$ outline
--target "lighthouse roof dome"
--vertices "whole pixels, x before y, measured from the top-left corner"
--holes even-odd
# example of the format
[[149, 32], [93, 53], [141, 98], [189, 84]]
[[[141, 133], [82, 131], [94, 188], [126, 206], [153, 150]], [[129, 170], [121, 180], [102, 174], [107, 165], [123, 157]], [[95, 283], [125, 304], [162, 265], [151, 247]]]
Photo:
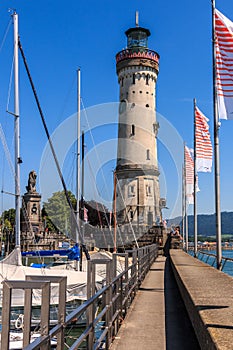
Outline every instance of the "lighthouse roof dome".
[[133, 33], [134, 32], [144, 32], [147, 36], [148, 38], [151, 34], [150, 31], [148, 31], [150, 30], [142, 27], [132, 27], [134, 28], [130, 28], [126, 31], [125, 32], [126, 36], [127, 36]]

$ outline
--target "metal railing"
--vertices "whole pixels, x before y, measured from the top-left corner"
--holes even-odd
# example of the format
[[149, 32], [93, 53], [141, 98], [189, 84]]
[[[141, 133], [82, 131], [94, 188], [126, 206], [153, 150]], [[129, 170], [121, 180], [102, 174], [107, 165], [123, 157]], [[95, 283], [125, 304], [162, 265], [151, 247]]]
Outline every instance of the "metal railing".
[[[210, 253], [203, 251], [199, 250], [197, 253], [197, 258], [202, 261], [214, 267], [217, 267], [217, 255], [212, 253]], [[222, 265], [221, 270], [224, 272], [228, 272], [224, 270], [228, 262], [233, 263], [233, 258], [227, 257], [222, 256]], [[233, 269], [233, 265], [231, 265], [232, 267]]]
[[[52, 280], [45, 275], [43, 282], [38, 281], [38, 277], [34, 277], [30, 276], [27, 281], [21, 281], [20, 288], [27, 290], [34, 288], [46, 288], [46, 292], [42, 301], [43, 313], [46, 317], [41, 324], [43, 327], [41, 334], [36, 340], [29, 344], [30, 340], [30, 323], [27, 319], [27, 326], [24, 330], [24, 336], [26, 340], [23, 342], [25, 350], [44, 349], [50, 349], [50, 345], [56, 336], [57, 342], [56, 350], [65, 350], [65, 331], [76, 320], [85, 314], [87, 319], [86, 326], [83, 330], [82, 334], [78, 336], [68, 348], [73, 350], [82, 348], [90, 350], [95, 349], [109, 349], [110, 345], [117, 333], [137, 292], [137, 291], [150, 268], [152, 264], [158, 256], [158, 246], [154, 244], [141, 248], [127, 251], [125, 254], [113, 254], [113, 259], [97, 259], [88, 261], [88, 274], [87, 295], [88, 299], [80, 306], [64, 318], [64, 302], [61, 298], [57, 325], [48, 332], [49, 314], [49, 297], [48, 284], [56, 282], [63, 283], [60, 287], [60, 298], [65, 295], [64, 289], [64, 280], [58, 280], [57, 276]], [[8, 317], [2, 325], [2, 331], [1, 350], [9, 350], [9, 335], [6, 339], [3, 335], [9, 334], [10, 324], [10, 306], [11, 290], [15, 287], [15, 283], [20, 281], [5, 281], [3, 283], [5, 303], [3, 312], [5, 312]], [[100, 290], [96, 292], [96, 264], [105, 265], [106, 271], [106, 277], [105, 284]], [[124, 271], [117, 275], [116, 272], [117, 261], [119, 256], [124, 257], [125, 264]], [[98, 336], [95, 331], [97, 327], [100, 329]], [[29, 296], [25, 304], [29, 303]]]
[[159, 57], [158, 53], [153, 50], [146, 48], [137, 47], [139, 48], [134, 47], [136, 48], [131, 48], [125, 49], [117, 53], [116, 58], [116, 62], [118, 63], [123, 60], [127, 59], [136, 58], [143, 58], [152, 60], [156, 62], [157, 64], [159, 61]]

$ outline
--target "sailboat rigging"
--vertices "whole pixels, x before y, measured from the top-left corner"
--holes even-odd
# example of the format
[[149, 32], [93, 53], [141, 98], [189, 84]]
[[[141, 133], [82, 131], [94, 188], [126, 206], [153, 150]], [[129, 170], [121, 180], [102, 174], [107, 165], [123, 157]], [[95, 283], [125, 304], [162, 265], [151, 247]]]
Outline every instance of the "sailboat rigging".
[[86, 247], [80, 228], [79, 223], [76, 216], [70, 199], [66, 185], [56, 154], [50, 135], [49, 131], [47, 127], [45, 119], [39, 100], [29, 69], [24, 52], [22, 46], [20, 39], [18, 37], [18, 43], [19, 49], [21, 53], [25, 67], [30, 83], [36, 102], [45, 132], [49, 143], [52, 154], [54, 159], [59, 176], [62, 184], [66, 199], [70, 209], [72, 217], [76, 226], [78, 233], [80, 243], [86, 256], [87, 260], [90, 260], [90, 256]]
[[[86, 294], [87, 276], [86, 272], [76, 271], [56, 270], [55, 274], [53, 270], [45, 269], [35, 269], [31, 267], [23, 266], [21, 257], [20, 230], [20, 167], [21, 161], [19, 149], [20, 144], [19, 125], [19, 81], [18, 77], [19, 73], [18, 68], [18, 14], [14, 11], [12, 15], [14, 26], [14, 52], [15, 58], [14, 62], [15, 70], [14, 74], [15, 78], [15, 91], [14, 95], [15, 99], [14, 105], [15, 127], [15, 174], [16, 172], [15, 181], [15, 189], [16, 221], [16, 228], [15, 233], [16, 240], [15, 249], [4, 259], [0, 263], [0, 280], [2, 281], [6, 279], [24, 280], [26, 275], [43, 275], [54, 276], [54, 274], [67, 277], [67, 301], [80, 300], [86, 300]], [[12, 306], [19, 307], [23, 306], [24, 300], [23, 294], [22, 294], [17, 291], [17, 293], [13, 293]], [[58, 291], [57, 287], [52, 287], [51, 296], [51, 304], [58, 304]], [[40, 305], [41, 301], [40, 294], [35, 290], [33, 294], [33, 305]], [[97, 281], [102, 281], [102, 279], [97, 276]], [[46, 127], [47, 136], [49, 137], [48, 130]], [[2, 293], [2, 286], [0, 289], [0, 296]], [[87, 259], [89, 255], [87, 251]], [[39, 108], [41, 112], [42, 113], [41, 108]], [[52, 147], [55, 156], [55, 152]], [[58, 169], [60, 169], [58, 163]], [[71, 212], [73, 213], [73, 207]], [[64, 182], [63, 176], [62, 181]], [[39, 105], [38, 98], [37, 101]]]

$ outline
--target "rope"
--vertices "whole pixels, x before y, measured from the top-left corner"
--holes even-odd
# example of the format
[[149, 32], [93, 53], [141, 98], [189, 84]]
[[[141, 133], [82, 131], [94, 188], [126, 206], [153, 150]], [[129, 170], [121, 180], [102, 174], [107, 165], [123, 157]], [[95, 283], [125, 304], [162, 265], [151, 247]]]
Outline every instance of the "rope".
[[[136, 243], [137, 248], [138, 250], [139, 246], [137, 240], [132, 224], [130, 220], [129, 221], [128, 213], [126, 213], [127, 219], [128, 217], [129, 224], [133, 234], [134, 239]], [[120, 186], [117, 187], [119, 188], [121, 197], [125, 206], [126, 206], [126, 204], [124, 200], [124, 198], [122, 194], [122, 191]], [[118, 179], [116, 175], [117, 182], [117, 186], [118, 184]]]
[[0, 136], [2, 144], [4, 149], [4, 154], [5, 152], [6, 158], [7, 160], [11, 171], [14, 178], [15, 178], [15, 172], [13, 164], [11, 159], [11, 155], [7, 144], [4, 132], [0, 123]]
[[0, 53], [4, 45], [7, 35], [9, 31], [9, 29], [11, 25], [12, 22], [11, 19], [10, 19], [5, 32], [0, 46]]
[[84, 111], [84, 113], [87, 124], [90, 134], [91, 138], [94, 148], [96, 155], [96, 156], [98, 163], [99, 167], [100, 165], [100, 169], [102, 176], [103, 180], [109, 196], [110, 198], [111, 194], [108, 192], [109, 186], [108, 186], [103, 172], [103, 168], [102, 170], [100, 159], [97, 151], [96, 146], [93, 135], [92, 130], [91, 130], [89, 122], [87, 117], [87, 113], [82, 100], [81, 101]]
[[13, 78], [14, 64], [14, 56], [13, 56], [11, 68], [11, 70], [9, 82], [8, 91], [7, 102], [6, 111], [10, 110], [9, 109], [8, 106], [9, 108], [10, 98], [10, 93], [12, 85]]
[[45, 131], [50, 147], [56, 166], [63, 187], [67, 202], [70, 208], [72, 217], [76, 225], [80, 241], [87, 259], [87, 260], [91, 260], [87, 249], [84, 243], [84, 239], [80, 229], [79, 224], [76, 217], [68, 192], [63, 175], [62, 174], [61, 170], [52, 141], [48, 130], [43, 112], [36, 91], [27, 63], [20, 40], [19, 38], [19, 49], [21, 53], [23, 60], [27, 73], [30, 83], [36, 102], [42, 122]]
[[[97, 211], [99, 220], [101, 226], [100, 227], [103, 234], [104, 240], [104, 242], [107, 248], [107, 243], [104, 231], [102, 226], [102, 222], [101, 217], [99, 212], [98, 203], [96, 202]], [[104, 205], [103, 207], [103, 211], [108, 225], [110, 236], [111, 234], [112, 240], [113, 238], [113, 234], [111, 229], [110, 228], [111, 226], [107, 216], [107, 215]], [[93, 181], [94, 183], [95, 181], [95, 177], [88, 157], [87, 155], [87, 160], [90, 171]], [[97, 186], [94, 186], [93, 185], [95, 193], [97, 190], [97, 194], [100, 195], [99, 191], [98, 190]]]

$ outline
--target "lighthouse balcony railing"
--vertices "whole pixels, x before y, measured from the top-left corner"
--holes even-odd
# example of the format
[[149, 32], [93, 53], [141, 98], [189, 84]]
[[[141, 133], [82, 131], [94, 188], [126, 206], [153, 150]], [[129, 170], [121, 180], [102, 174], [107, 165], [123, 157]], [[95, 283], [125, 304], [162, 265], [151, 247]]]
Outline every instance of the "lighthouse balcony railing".
[[121, 51], [116, 55], [116, 63], [120, 63], [119, 62], [127, 59], [136, 58], [142, 58], [149, 59], [158, 63], [159, 61], [159, 54], [156, 52], [150, 49], [143, 47], [134, 47], [132, 48], [128, 48]]

